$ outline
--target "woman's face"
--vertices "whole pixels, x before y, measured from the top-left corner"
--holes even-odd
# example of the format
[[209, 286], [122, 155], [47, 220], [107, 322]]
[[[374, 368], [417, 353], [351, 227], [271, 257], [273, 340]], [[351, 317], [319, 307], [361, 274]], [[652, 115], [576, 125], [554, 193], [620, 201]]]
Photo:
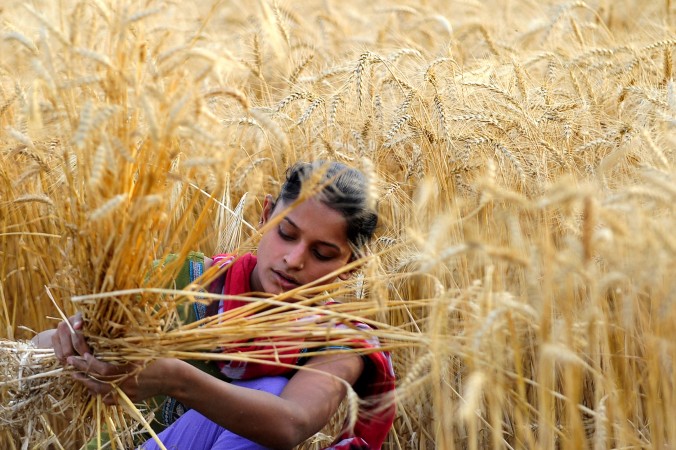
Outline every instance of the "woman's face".
[[[347, 237], [347, 222], [340, 212], [315, 199], [306, 200], [285, 214], [286, 205], [281, 201], [275, 206], [271, 196], [266, 196], [261, 222], [263, 226], [273, 218], [282, 218], [276, 223], [272, 224], [263, 235], [258, 246], [257, 264], [251, 275], [251, 288], [256, 291], [277, 294], [287, 291], [316, 280], [342, 267], [350, 260], [351, 250]], [[342, 274], [341, 278], [346, 279], [350, 274]]]

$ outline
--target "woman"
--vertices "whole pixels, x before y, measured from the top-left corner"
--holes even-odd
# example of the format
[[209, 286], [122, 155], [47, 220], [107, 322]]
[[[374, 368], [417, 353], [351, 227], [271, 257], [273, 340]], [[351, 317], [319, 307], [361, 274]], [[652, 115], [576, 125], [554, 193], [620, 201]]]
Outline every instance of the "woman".
[[[290, 371], [263, 365], [219, 364], [220, 373], [235, 381], [230, 383], [206, 373], [179, 359], [160, 359], [150, 364], [137, 375], [124, 378], [118, 385], [132, 401], [138, 402], [157, 395], [167, 395], [190, 409], [159, 436], [162, 441], [169, 448], [241, 449], [292, 448], [322, 429], [334, 414], [346, 393], [346, 383], [353, 386], [360, 396], [372, 396], [369, 409], [361, 410], [354, 430], [344, 430], [330, 449], [380, 449], [393, 420], [394, 410], [391, 395], [394, 388], [394, 376], [386, 352], [376, 352], [364, 357], [349, 353], [313, 356], [304, 365], [315, 370]], [[224, 277], [209, 290], [229, 295], [256, 292], [278, 294], [315, 281], [337, 271], [351, 261], [372, 236], [377, 223], [377, 214], [369, 205], [366, 180], [361, 172], [339, 163], [296, 164], [287, 171], [287, 178], [277, 199], [266, 196], [260, 223], [262, 227], [272, 221], [261, 238], [256, 256], [249, 254], [238, 257], [219, 255], [204, 264], [230, 264]], [[74, 367], [78, 371], [72, 375], [94, 394], [102, 395], [107, 404], [116, 403], [110, 384], [96, 380], [117, 379], [129, 372], [131, 368], [111, 365], [95, 359], [79, 332], [73, 335], [65, 321], [55, 331], [40, 333], [39, 342], [50, 339], [59, 360]], [[222, 300], [217, 306], [220, 312], [239, 307], [242, 303]], [[82, 320], [77, 316], [71, 319], [72, 328], [81, 329]], [[152, 439], [141, 447], [148, 449], [158, 448]], [[303, 188], [318, 187], [307, 198]], [[349, 272], [337, 276], [346, 280]]]

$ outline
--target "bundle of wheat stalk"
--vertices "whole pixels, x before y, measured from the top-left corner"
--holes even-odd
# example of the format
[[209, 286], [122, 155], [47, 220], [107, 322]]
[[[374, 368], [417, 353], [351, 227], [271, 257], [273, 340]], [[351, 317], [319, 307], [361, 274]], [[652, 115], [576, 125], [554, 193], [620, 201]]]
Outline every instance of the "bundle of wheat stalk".
[[[69, 393], [63, 391], [73, 387], [58, 382], [57, 374], [62, 370], [52, 351], [37, 349], [27, 343], [17, 343], [13, 341], [2, 341], [2, 368], [3, 380], [9, 380], [13, 382], [3, 388], [2, 417], [3, 427], [19, 431], [16, 441], [34, 442], [38, 446], [46, 447], [51, 443], [58, 444], [59, 442], [49, 424], [48, 415], [66, 411], [70, 407], [63, 402], [69, 397]], [[5, 436], [5, 443], [13, 442]]]
[[[137, 408], [106, 409], [77, 388], [47, 355], [24, 344], [34, 331], [52, 327], [62, 313], [85, 312], [91, 344], [105, 360], [149, 362], [158, 357], [214, 358], [207, 350], [237, 345], [238, 336], [276, 335], [292, 346], [303, 338], [350, 339], [349, 328], [326, 336], [325, 320], [348, 322], [358, 316], [377, 325], [377, 335], [392, 352], [398, 377], [398, 415], [386, 448], [664, 448], [676, 445], [675, 317], [676, 267], [674, 162], [676, 95], [673, 72], [673, 6], [670, 1], [506, 2], [405, 1], [203, 2], [188, 10], [173, 2], [70, 2], [5, 2], [0, 53], [0, 326], [3, 330], [0, 441], [6, 447], [77, 446], [106, 428], [120, 432], [118, 446], [139, 428]], [[333, 286], [334, 295], [350, 301], [320, 314], [305, 300], [251, 299], [254, 321], [219, 320], [186, 326], [177, 321], [178, 311], [193, 301], [207, 301], [199, 285], [182, 292], [170, 290], [177, 263], [148, 276], [153, 260], [198, 249], [208, 253], [253, 249], [258, 234], [248, 225], [261, 210], [255, 199], [276, 190], [289, 162], [320, 157], [349, 162], [369, 173], [382, 222], [366, 266], [350, 284]], [[292, 331], [287, 319], [306, 317], [303, 327]], [[68, 421], [82, 412], [90, 420]], [[37, 396], [21, 397], [27, 388]]]
[[[122, 292], [110, 292], [73, 298], [91, 318], [85, 317], [88, 341], [100, 359], [114, 363], [136, 363], [139, 370], [156, 359], [165, 357], [192, 360], [231, 360], [281, 365], [276, 351], [284, 351], [285, 356], [311, 356], [316, 349], [327, 345], [338, 346], [366, 337], [378, 339], [383, 348], [393, 351], [401, 347], [410, 347], [421, 343], [421, 337], [367, 318], [380, 310], [377, 304], [350, 303], [319, 306], [328, 295], [306, 289], [300, 292], [283, 294], [278, 298], [225, 297], [192, 290], [181, 291], [149, 288]], [[67, 369], [61, 367], [51, 349], [38, 349], [28, 342], [2, 341], [3, 360], [0, 364], [4, 374], [2, 411], [3, 427], [17, 433], [14, 438], [34, 446], [54, 445], [65, 448], [90, 439], [97, 439], [100, 447], [102, 430], [114, 447], [128, 448], [134, 445], [134, 435], [138, 432], [154, 433], [149, 425], [154, 412], [146, 406], [135, 406], [120, 392], [122, 406], [111, 409], [103, 407], [99, 397], [91, 398], [70, 381]], [[249, 306], [187, 324], [177, 321], [178, 311], [196, 301], [202, 302], [224, 298], [250, 301]], [[92, 314], [103, 304], [113, 305], [131, 315], [114, 323], [111, 318]], [[50, 425], [50, 416], [65, 414], [74, 419], [63, 431], [55, 432]], [[266, 347], [242, 349], [242, 343], [260, 338], [275, 344], [272, 348]], [[146, 296], [153, 299], [154, 311], [143, 313], [135, 308]], [[91, 329], [104, 329], [100, 325], [117, 326], [116, 338], [99, 333], [89, 334]], [[346, 413], [356, 413], [358, 407], [356, 395], [350, 395]], [[357, 321], [366, 322], [375, 329], [368, 331], [351, 325]], [[301, 298], [310, 293], [312, 298], [290, 301], [291, 296]], [[159, 308], [158, 296], [164, 297], [163, 308]], [[321, 353], [344, 352], [348, 350], [325, 350]], [[375, 351], [364, 347], [361, 352]], [[413, 306], [400, 304], [400, 308]], [[78, 439], [70, 437], [74, 432]]]

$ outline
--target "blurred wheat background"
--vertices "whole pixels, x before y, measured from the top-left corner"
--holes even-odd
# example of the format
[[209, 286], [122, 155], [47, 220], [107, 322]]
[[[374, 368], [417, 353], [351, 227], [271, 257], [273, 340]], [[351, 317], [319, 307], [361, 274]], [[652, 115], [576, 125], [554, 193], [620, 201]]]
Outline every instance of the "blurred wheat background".
[[[256, 223], [264, 193], [276, 193], [285, 168], [297, 160], [324, 158], [352, 163], [367, 172], [380, 209], [381, 225], [362, 274], [341, 290], [382, 326], [383, 340], [391, 343], [398, 380], [398, 415], [386, 449], [664, 449], [676, 447], [676, 171], [676, 86], [674, 82], [675, 8], [670, 1], [401, 0], [211, 1], [5, 0], [0, 7], [0, 324], [2, 362], [0, 448], [76, 448], [102, 431], [139, 428], [132, 407], [105, 408], [72, 385], [50, 356], [25, 344], [36, 331], [54, 327], [62, 312], [85, 311], [96, 348], [114, 358], [146, 359], [184, 349], [178, 341], [137, 349], [132, 338], [166, 331], [173, 318], [170, 297], [150, 290], [167, 286], [172, 269], [146, 277], [153, 260], [169, 253], [243, 251], [254, 247], [257, 237], [248, 223]], [[142, 295], [113, 293], [145, 288]]]

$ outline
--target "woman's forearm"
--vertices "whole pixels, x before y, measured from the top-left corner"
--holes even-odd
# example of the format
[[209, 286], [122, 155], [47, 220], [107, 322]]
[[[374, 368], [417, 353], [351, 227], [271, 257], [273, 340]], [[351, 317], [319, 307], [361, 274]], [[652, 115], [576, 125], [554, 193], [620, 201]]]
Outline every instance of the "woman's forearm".
[[205, 373], [182, 361], [175, 360], [171, 378], [167, 376], [166, 393], [183, 404], [194, 409], [219, 425], [241, 436], [268, 447], [285, 449], [293, 447], [308, 437], [303, 432], [306, 428], [307, 418], [304, 413], [294, 402], [286, 400], [269, 393], [230, 384]]
[[347, 386], [355, 382], [364, 368], [362, 358], [356, 355], [322, 356], [313, 358], [305, 366], [313, 370], [300, 370], [290, 380], [279, 397], [269, 393], [226, 383], [180, 360], [173, 360], [171, 369], [163, 369], [167, 383], [164, 388], [166, 394], [172, 396], [185, 405], [194, 409], [219, 425], [241, 436], [268, 447], [277, 448], [292, 448], [323, 428], [334, 414], [347, 391]]
[[97, 360], [89, 352], [82, 357], [72, 356], [67, 361], [77, 370], [72, 376], [86, 386], [92, 394], [102, 395], [105, 404], [115, 404], [116, 400], [110, 381], [114, 382], [132, 401], [137, 402], [161, 394], [171, 396], [186, 406], [194, 409], [217, 424], [241, 436], [268, 447], [285, 449], [293, 447], [321, 429], [334, 414], [345, 395], [347, 387], [355, 382], [364, 368], [362, 359], [357, 355], [329, 355], [313, 357], [305, 366], [306, 370], [299, 370], [287, 383], [279, 397], [273, 394], [227, 383], [183, 361], [176, 359], [159, 359], [144, 368], [134, 364], [114, 365]]

